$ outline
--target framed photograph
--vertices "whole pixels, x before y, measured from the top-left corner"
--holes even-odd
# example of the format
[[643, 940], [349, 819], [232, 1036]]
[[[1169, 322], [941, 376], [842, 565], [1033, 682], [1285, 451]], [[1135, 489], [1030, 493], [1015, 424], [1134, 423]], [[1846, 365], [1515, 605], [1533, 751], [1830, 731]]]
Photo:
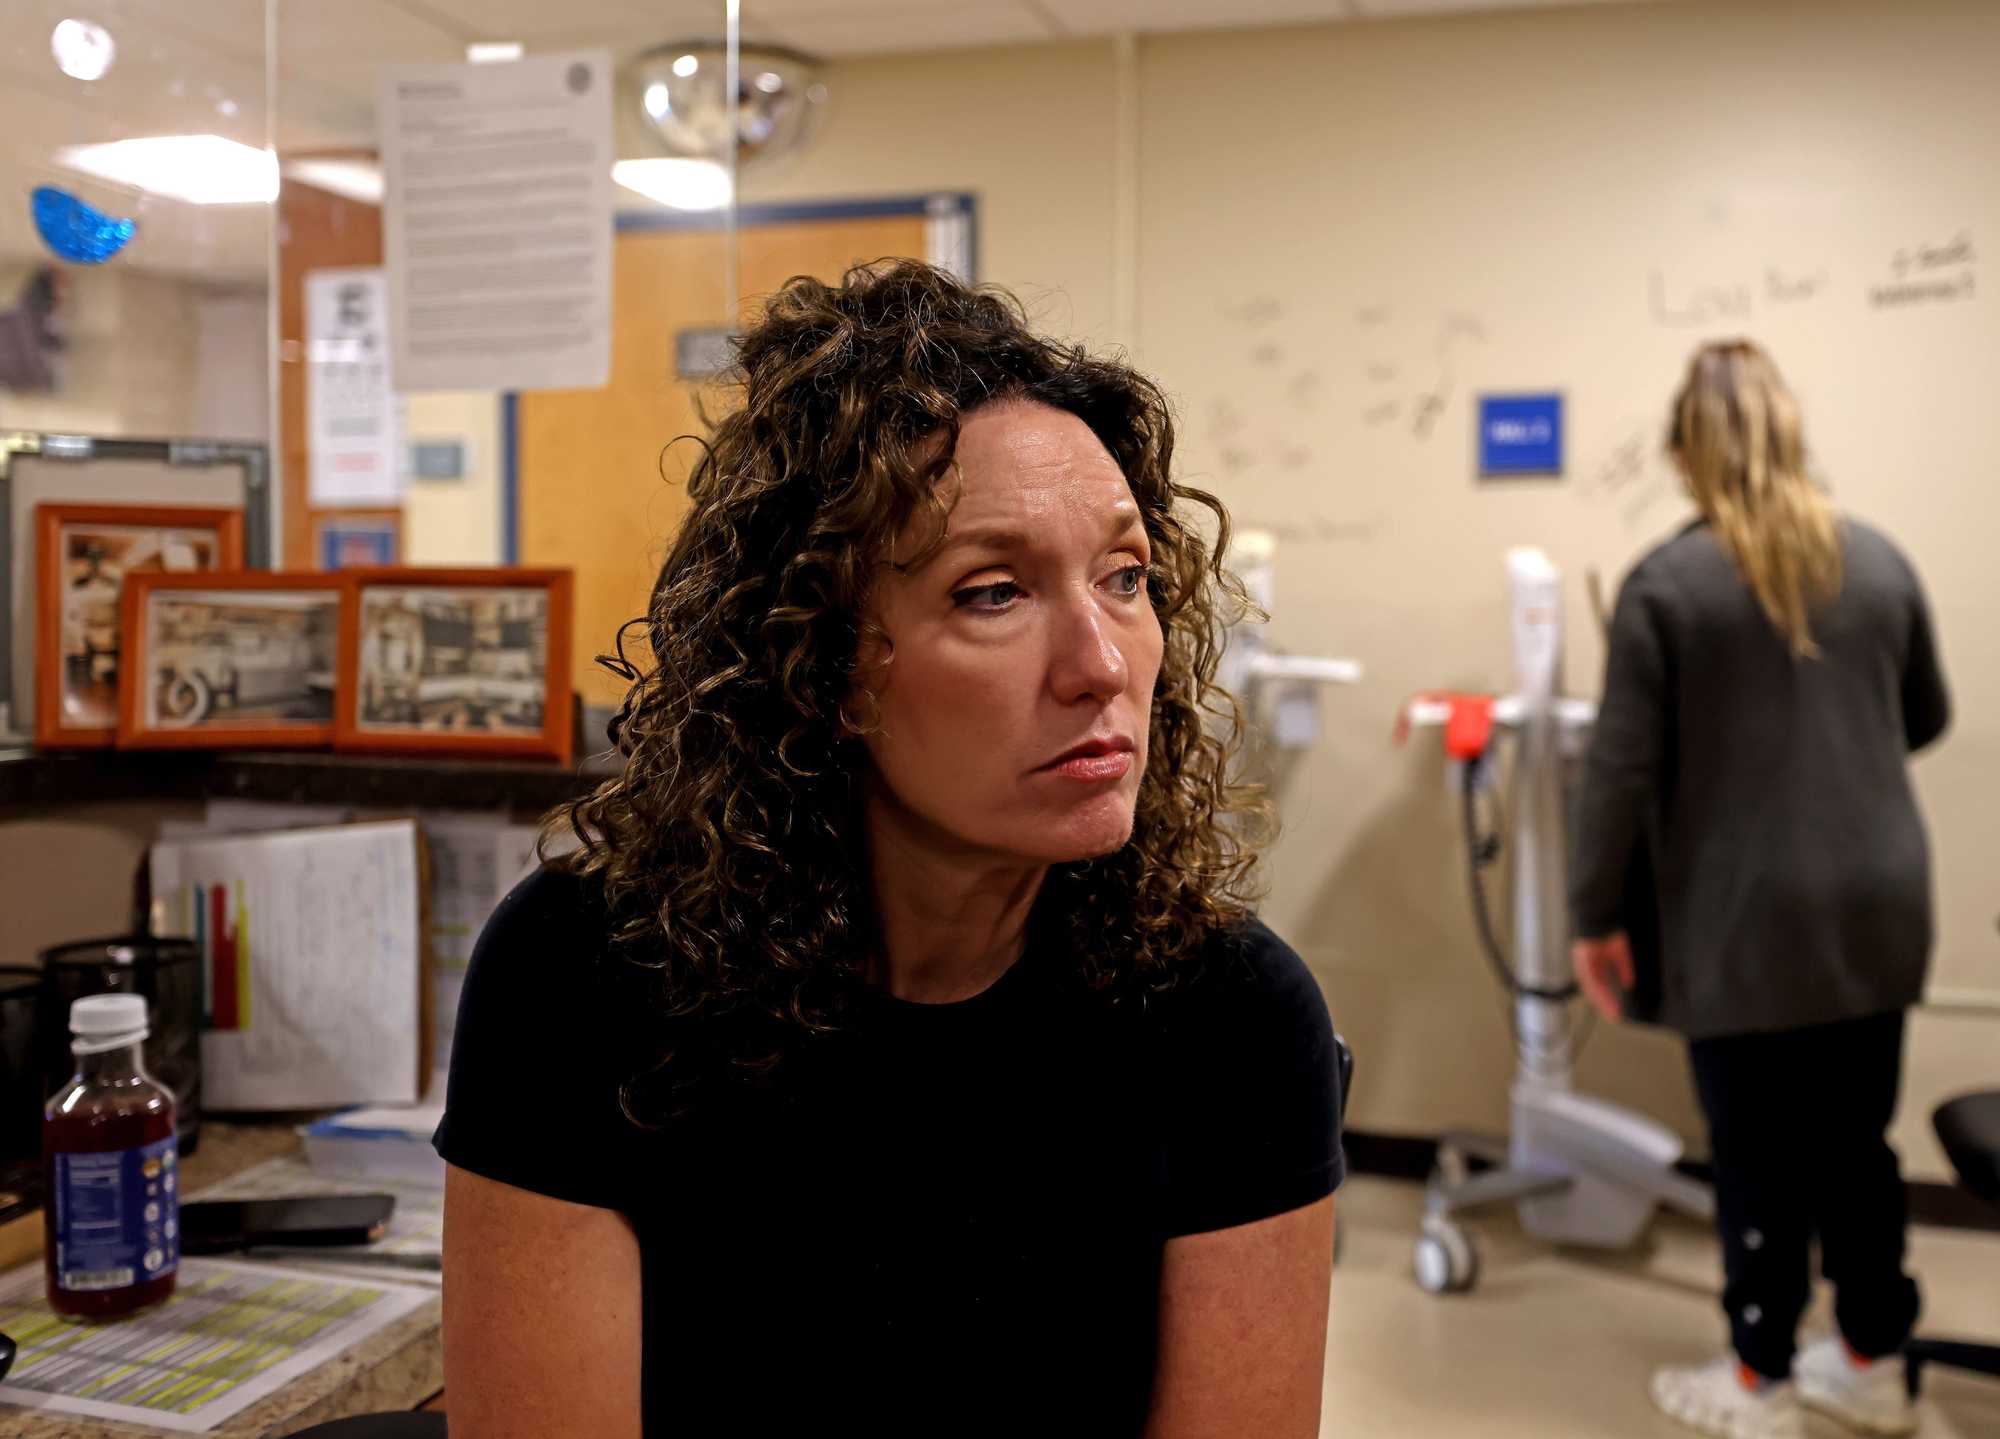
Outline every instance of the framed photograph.
[[123, 586], [128, 577], [140, 574], [239, 571], [243, 560], [243, 523], [241, 511], [199, 508], [45, 504], [37, 506], [38, 554], [38, 644], [36, 697], [36, 740], [44, 748], [112, 745], [117, 731]]
[[327, 571], [394, 566], [401, 563], [402, 514], [399, 510], [338, 512], [314, 514], [312, 550], [317, 568]]
[[332, 743], [336, 663], [343, 590], [337, 578], [309, 573], [246, 572], [233, 574], [152, 574], [131, 577], [124, 590], [118, 743], [133, 747], [319, 747]]
[[40, 541], [35, 513], [41, 504], [201, 508], [236, 511], [242, 515], [242, 568], [272, 568], [271, 479], [268, 453], [262, 445], [227, 442], [135, 439], [0, 429], [0, 647], [0, 732], [20, 744], [33, 738], [39, 712], [38, 662], [41, 654]]
[[571, 572], [564, 570], [467, 568], [347, 571], [348, 601], [342, 613], [335, 722], [336, 745], [342, 749], [528, 756], [568, 761], [571, 747]]

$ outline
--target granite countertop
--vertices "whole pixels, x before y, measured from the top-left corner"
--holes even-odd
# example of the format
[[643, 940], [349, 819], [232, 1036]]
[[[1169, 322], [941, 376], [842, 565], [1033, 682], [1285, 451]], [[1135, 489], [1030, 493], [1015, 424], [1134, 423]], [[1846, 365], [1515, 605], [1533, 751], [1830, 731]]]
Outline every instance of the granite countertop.
[[[442, 1390], [441, 1299], [431, 1297], [411, 1313], [343, 1355], [303, 1375], [210, 1432], [214, 1439], [276, 1439], [327, 1421], [362, 1413], [413, 1409]], [[243, 1170], [297, 1149], [299, 1141], [290, 1124], [229, 1124], [204, 1122], [197, 1152], [184, 1163], [182, 1174], [189, 1193]], [[136, 1439], [140, 1436], [166, 1436], [174, 1431], [66, 1414], [24, 1410], [0, 1404], [0, 1427], [13, 1439]]]

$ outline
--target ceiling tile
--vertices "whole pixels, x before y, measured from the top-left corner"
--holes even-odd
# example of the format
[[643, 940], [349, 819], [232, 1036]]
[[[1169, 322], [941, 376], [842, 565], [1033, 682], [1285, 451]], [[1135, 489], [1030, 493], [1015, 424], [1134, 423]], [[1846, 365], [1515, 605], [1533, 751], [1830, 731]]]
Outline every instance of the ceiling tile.
[[111, 139], [162, 133], [219, 133], [249, 143], [261, 143], [264, 114], [265, 77], [261, 63], [179, 44], [122, 46], [117, 62], [103, 78], [85, 85], [59, 72], [47, 55], [21, 54], [17, 48], [0, 51], [0, 85], [27, 102], [26, 126], [10, 131], [12, 141], [48, 148], [85, 139]]
[[[261, 49], [265, 26], [265, 0], [129, 0], [105, 10], [120, 19], [99, 19], [115, 32], [122, 17], [174, 31], [187, 37], [201, 39], [216, 47]], [[76, 9], [75, 0], [56, 0], [57, 8]], [[301, 0], [280, 0], [281, 7], [297, 5]]]
[[1158, 33], [1189, 29], [1328, 21], [1350, 18], [1354, 12], [1353, 0], [1042, 0], [1043, 7], [1072, 34], [1108, 34], [1126, 31]]
[[1447, 13], [1496, 10], [1520, 10], [1580, 4], [1633, 3], [1633, 0], [1355, 0], [1357, 9], [1367, 18], [1406, 18]]
[[864, 0], [813, 7], [786, 7], [781, 0], [779, 6], [745, 6], [746, 31], [755, 21], [799, 48], [831, 57], [1027, 43], [1052, 39], [1050, 29], [1029, 6], [1010, 3], [968, 3], [964, 0], [949, 0], [932, 4], [886, 3], [882, 0]]
[[50, 64], [50, 34], [58, 21], [73, 16], [92, 20], [109, 31], [118, 50], [114, 69], [128, 57], [144, 54], [155, 41], [177, 41], [206, 53], [220, 52], [247, 58], [261, 58], [264, 32], [264, 0], [101, 0], [93, 5], [74, 0], [5, 0], [5, 38], [0, 40], [0, 50], [31, 51]]
[[648, 44], [695, 35], [721, 35], [725, 27], [723, 0], [560, 0], [423, 0], [426, 11], [454, 20], [466, 34], [481, 39], [522, 41], [534, 48], [555, 49], [575, 38], [589, 38], [621, 48], [638, 48]]
[[348, 61], [463, 60], [466, 31], [452, 27], [452, 16], [442, 14], [437, 21], [388, 0], [343, 0], [331, 5], [318, 0], [281, 0], [278, 30], [280, 60], [287, 67], [313, 68]]

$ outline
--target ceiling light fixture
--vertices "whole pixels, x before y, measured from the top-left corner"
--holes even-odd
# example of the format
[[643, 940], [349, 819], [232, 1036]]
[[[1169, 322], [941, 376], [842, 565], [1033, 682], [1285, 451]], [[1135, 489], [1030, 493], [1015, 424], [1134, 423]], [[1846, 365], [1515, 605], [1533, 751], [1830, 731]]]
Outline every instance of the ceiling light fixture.
[[51, 32], [51, 51], [58, 66], [64, 74], [83, 82], [97, 81], [106, 74], [115, 60], [116, 46], [112, 36], [104, 27], [87, 20], [69, 18], [60, 21]]
[[717, 210], [727, 206], [730, 198], [730, 179], [723, 167], [712, 161], [682, 158], [624, 159], [613, 164], [612, 175], [616, 183], [670, 208], [693, 211]]
[[380, 206], [385, 195], [385, 180], [379, 164], [361, 159], [302, 158], [283, 161], [282, 176], [355, 201]]
[[488, 41], [468, 43], [465, 56], [470, 63], [502, 63], [520, 60], [525, 54], [525, 45], [518, 41]]
[[700, 63], [698, 57], [692, 54], [684, 53], [674, 60], [671, 68], [676, 77], [687, 78], [692, 77], [698, 72]]
[[254, 148], [214, 134], [135, 138], [108, 143], [64, 147], [56, 152], [56, 162], [68, 168], [134, 189], [196, 204], [270, 203], [276, 198], [279, 176], [277, 161], [269, 150]]

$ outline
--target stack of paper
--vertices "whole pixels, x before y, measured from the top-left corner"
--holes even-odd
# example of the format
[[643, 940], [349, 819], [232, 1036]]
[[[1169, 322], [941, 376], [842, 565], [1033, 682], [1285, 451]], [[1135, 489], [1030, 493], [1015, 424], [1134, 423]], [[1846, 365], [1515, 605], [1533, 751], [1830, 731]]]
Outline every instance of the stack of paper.
[[298, 1110], [366, 1103], [416, 1103], [429, 1076], [417, 825], [402, 820], [262, 834], [164, 839], [151, 852], [154, 933], [195, 937], [203, 952], [206, 1028], [202, 1042], [204, 1108], [219, 1110]]
[[[512, 822], [504, 811], [419, 810], [415, 813], [425, 841], [428, 876], [426, 938], [431, 985], [431, 1043], [435, 1067], [444, 1068], [448, 1063], [460, 992], [471, 950], [488, 917], [509, 891], [536, 868], [539, 826]], [[255, 833], [403, 817], [399, 814], [353, 807], [219, 799], [208, 802], [204, 822], [163, 824], [162, 838]]]
[[443, 1115], [444, 1078], [441, 1074], [432, 1081], [431, 1102], [422, 1105], [352, 1109], [314, 1124], [302, 1130], [307, 1157], [315, 1170], [328, 1174], [410, 1181], [442, 1187], [445, 1166], [429, 1142]]
[[[241, 1262], [183, 1258], [175, 1294], [165, 1304], [116, 1324], [78, 1325], [63, 1322], [45, 1303], [41, 1265], [25, 1266], [0, 1281], [0, 1323], [20, 1346], [16, 1360], [0, 1389], [0, 1405], [133, 1424], [151, 1432], [206, 1433], [297, 1377], [343, 1354], [437, 1296], [435, 1289], [378, 1280], [359, 1282]], [[0, 1431], [13, 1432], [19, 1413], [0, 1414]], [[60, 1432], [84, 1432], [81, 1424]]]

